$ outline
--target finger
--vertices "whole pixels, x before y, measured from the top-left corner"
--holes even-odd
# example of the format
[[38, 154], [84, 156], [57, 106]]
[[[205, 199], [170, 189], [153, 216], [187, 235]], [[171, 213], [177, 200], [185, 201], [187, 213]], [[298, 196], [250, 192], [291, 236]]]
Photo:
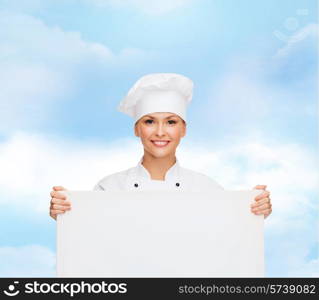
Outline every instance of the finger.
[[251, 207], [257, 207], [263, 204], [268, 202], [269, 204], [270, 202], [270, 198], [266, 197], [267, 198], [263, 198], [251, 204]]
[[264, 219], [268, 217], [272, 212], [271, 208], [270, 211], [265, 213], [264, 215]]
[[58, 191], [67, 190], [62, 186], [53, 186], [53, 190]]
[[269, 210], [265, 210], [264, 212], [261, 213], [264, 215], [264, 218], [268, 217], [272, 212], [272, 210], [270, 209]]
[[64, 211], [71, 210], [71, 206], [67, 206], [55, 204], [51, 205], [50, 209], [57, 210], [62, 210]]
[[269, 203], [265, 203], [265, 204], [260, 205], [262, 206], [252, 208], [251, 210], [254, 212], [258, 212], [261, 211], [265, 209], [271, 208], [271, 205]]
[[52, 209], [56, 210], [60, 210], [65, 211], [72, 209], [71, 208], [70, 206], [66, 206], [55, 204], [53, 204], [52, 207]]
[[65, 211], [59, 210], [51, 210], [50, 213], [52, 215], [62, 214], [66, 212]]
[[255, 197], [256, 202], [257, 201], [263, 198], [265, 198], [269, 196], [270, 194], [270, 192], [266, 190], [264, 191], [260, 194]]
[[64, 195], [61, 193], [55, 191], [51, 191], [50, 194], [52, 198], [64, 199], [65, 200], [67, 199], [66, 195]]
[[265, 215], [269, 215], [272, 211], [272, 209], [270, 208], [266, 209], [256, 212], [252, 212], [257, 215], [263, 215], [261, 214]]
[[257, 185], [253, 188], [256, 189], [266, 189], [267, 185]]
[[51, 204], [57, 204], [69, 206], [71, 205], [71, 202], [67, 200], [55, 198], [52, 198], [51, 200]]
[[52, 215], [50, 210], [49, 214], [55, 221], [57, 217], [57, 215], [53, 214]]

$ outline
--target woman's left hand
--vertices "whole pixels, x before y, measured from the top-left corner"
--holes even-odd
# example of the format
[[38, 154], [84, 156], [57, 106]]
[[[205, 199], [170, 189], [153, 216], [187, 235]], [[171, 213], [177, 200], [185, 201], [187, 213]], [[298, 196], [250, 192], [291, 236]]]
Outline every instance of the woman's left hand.
[[267, 217], [271, 214], [272, 210], [272, 206], [271, 201], [269, 196], [270, 194], [270, 192], [266, 190], [267, 185], [258, 185], [253, 189], [258, 189], [263, 190], [263, 192], [255, 197], [255, 203], [251, 204], [251, 211], [257, 215], [263, 214], [265, 219]]

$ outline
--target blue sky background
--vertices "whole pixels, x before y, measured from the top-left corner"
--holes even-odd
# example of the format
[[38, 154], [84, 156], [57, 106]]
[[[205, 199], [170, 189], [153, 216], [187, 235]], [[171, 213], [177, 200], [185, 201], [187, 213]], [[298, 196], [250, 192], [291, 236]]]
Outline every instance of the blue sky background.
[[103, 176], [135, 165], [143, 152], [138, 141], [133, 135], [132, 120], [116, 110], [117, 105], [138, 78], [148, 73], [159, 72], [181, 73], [193, 79], [195, 86], [193, 100], [189, 109], [188, 132], [179, 149], [178, 156], [184, 166], [210, 175], [227, 189], [249, 189], [258, 184], [267, 184], [272, 195], [273, 213], [265, 222], [265, 236], [267, 276], [319, 276], [318, 243], [318, 173], [317, 169], [318, 131], [317, 83], [318, 79], [318, 2], [313, 0], [254, 1], [250, 0], [169, 0], [157, 1], [135, 0], [89, 0], [39, 1], [0, 0], [0, 227], [0, 276], [54, 276], [55, 252], [55, 222], [48, 217], [49, 193], [52, 186], [60, 184], [72, 189], [90, 189]]

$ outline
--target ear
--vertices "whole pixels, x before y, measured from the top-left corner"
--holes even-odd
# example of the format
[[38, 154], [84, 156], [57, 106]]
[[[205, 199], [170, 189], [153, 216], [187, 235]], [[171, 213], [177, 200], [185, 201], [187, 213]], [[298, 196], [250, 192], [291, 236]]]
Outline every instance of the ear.
[[180, 137], [184, 137], [185, 136], [187, 131], [186, 122], [183, 122], [182, 136]]
[[136, 122], [134, 128], [134, 133], [136, 137], [139, 137], [138, 129], [137, 126], [138, 122]]

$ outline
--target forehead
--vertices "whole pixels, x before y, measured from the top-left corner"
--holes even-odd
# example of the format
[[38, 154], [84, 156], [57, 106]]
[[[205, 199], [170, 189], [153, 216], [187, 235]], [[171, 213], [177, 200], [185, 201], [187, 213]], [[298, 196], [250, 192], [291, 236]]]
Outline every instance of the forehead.
[[144, 118], [151, 117], [149, 118], [159, 119], [163, 119], [175, 117], [179, 117], [179, 116], [173, 113], [165, 112], [158, 112], [154, 113], [151, 113], [144, 116], [142, 117]]

